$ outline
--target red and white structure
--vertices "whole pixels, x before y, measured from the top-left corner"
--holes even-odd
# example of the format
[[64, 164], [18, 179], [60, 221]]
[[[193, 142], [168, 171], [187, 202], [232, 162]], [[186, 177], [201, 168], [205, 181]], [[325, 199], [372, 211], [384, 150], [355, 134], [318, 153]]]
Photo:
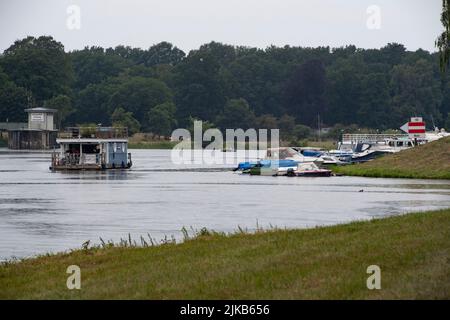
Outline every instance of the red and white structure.
[[422, 117], [412, 117], [410, 122], [405, 123], [400, 129], [404, 131], [409, 134], [410, 138], [425, 138], [425, 134], [426, 130], [425, 127], [425, 123], [422, 119]]

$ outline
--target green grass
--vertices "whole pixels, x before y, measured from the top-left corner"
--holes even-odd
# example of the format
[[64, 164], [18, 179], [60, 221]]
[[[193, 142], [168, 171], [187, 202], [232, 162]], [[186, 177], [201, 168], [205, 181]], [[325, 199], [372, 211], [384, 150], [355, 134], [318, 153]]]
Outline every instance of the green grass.
[[364, 163], [345, 166], [334, 167], [333, 171], [340, 174], [357, 176], [376, 177], [407, 178], [444, 179], [450, 179], [450, 136], [439, 140], [394, 154], [384, 156], [375, 160]]
[[[238, 233], [230, 235], [202, 232], [197, 238], [178, 244], [170, 244], [140, 248], [111, 247], [104, 249], [94, 248], [32, 259], [0, 266], [0, 298], [5, 299], [238, 299], [399, 299], [450, 299], [450, 209], [439, 211], [416, 213], [382, 219], [312, 229], [260, 231], [255, 234]], [[74, 264], [81, 267], [82, 290], [67, 290], [66, 285], [66, 267]], [[366, 286], [366, 268], [374, 264], [381, 267], [381, 290], [368, 290]]]

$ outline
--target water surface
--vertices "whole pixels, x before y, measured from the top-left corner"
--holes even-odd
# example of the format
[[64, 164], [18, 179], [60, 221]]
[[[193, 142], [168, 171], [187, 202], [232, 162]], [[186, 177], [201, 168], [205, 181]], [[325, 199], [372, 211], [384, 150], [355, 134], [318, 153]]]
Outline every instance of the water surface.
[[128, 232], [135, 239], [148, 234], [157, 239], [174, 236], [181, 239], [181, 227], [198, 229], [205, 227], [220, 231], [230, 232], [236, 230], [238, 226], [252, 230], [257, 226], [304, 227], [333, 224], [382, 216], [400, 214], [412, 211], [450, 207], [450, 182], [433, 180], [389, 179], [353, 177], [307, 178], [269, 177], [241, 175], [222, 168], [195, 166], [178, 166], [171, 163], [169, 150], [132, 150], [134, 166], [131, 171], [82, 172], [66, 173], [49, 171], [50, 155], [45, 153], [22, 153], [0, 152], [0, 259], [28, 256], [77, 248], [87, 239], [99, 244], [99, 238], [116, 240], [128, 237]]

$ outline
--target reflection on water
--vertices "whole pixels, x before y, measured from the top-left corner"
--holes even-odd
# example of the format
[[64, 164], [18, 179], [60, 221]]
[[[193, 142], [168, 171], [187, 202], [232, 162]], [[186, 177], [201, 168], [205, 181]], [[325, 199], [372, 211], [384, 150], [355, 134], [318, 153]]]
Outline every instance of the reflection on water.
[[14, 256], [22, 257], [47, 252], [62, 251], [80, 246], [87, 239], [97, 243], [99, 238], [117, 240], [130, 234], [135, 238], [148, 233], [157, 239], [173, 235], [178, 239], [181, 235], [180, 230], [183, 226], [197, 228], [206, 227], [220, 231], [231, 232], [239, 226], [253, 230], [256, 226], [303, 227], [332, 224], [415, 211], [450, 207], [450, 185], [449, 181], [393, 179], [381, 179], [350, 177], [309, 178], [266, 177], [241, 175], [224, 168], [193, 166], [176, 166], [170, 162], [170, 150], [132, 150], [134, 167], [129, 171], [83, 172], [49, 172], [50, 155], [27, 153], [21, 154], [0, 152], [0, 260]]

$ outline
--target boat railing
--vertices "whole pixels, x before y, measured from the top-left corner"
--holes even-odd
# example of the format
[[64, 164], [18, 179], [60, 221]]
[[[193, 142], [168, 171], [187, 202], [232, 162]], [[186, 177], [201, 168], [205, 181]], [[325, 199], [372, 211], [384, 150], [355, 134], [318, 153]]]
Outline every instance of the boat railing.
[[368, 142], [372, 143], [383, 142], [387, 139], [404, 139], [409, 137], [408, 134], [343, 134], [342, 137], [342, 141], [345, 142], [350, 142], [354, 143], [363, 142]]
[[53, 166], [62, 166], [66, 165], [66, 166], [89, 165], [101, 165], [104, 161], [104, 154], [98, 154], [100, 153], [93, 154], [89, 154], [83, 153], [85, 154], [71, 153], [62, 155], [58, 152], [52, 152], [52, 162]]
[[126, 127], [100, 127], [70, 127], [66, 128], [58, 133], [58, 138], [65, 139], [63, 138], [70, 139], [90, 138], [105, 139], [124, 139], [128, 138], [128, 131]]

